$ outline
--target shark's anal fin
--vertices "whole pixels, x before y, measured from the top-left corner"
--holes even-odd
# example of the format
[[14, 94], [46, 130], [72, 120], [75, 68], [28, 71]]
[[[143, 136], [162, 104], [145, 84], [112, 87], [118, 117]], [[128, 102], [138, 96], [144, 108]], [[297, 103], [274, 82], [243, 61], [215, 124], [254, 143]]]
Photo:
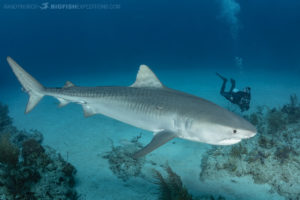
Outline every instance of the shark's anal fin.
[[176, 135], [172, 132], [165, 130], [162, 131], [157, 133], [153, 138], [150, 143], [140, 150], [135, 153], [134, 152], [133, 158], [136, 159], [140, 157], [144, 156], [149, 153], [166, 143], [176, 137]]

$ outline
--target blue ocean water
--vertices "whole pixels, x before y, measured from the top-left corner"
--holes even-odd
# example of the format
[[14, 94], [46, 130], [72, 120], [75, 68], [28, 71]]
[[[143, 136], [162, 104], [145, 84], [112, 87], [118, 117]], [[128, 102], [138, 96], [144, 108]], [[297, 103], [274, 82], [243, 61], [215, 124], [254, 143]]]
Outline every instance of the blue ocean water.
[[[291, 93], [300, 96], [300, 1], [296, 0], [279, 1], [281, 0], [247, 1], [242, 0], [164, 1], [109, 0], [69, 1], [56, 0], [42, 2], [33, 0], [24, 2], [4, 0], [0, 2], [0, 23], [1, 27], [0, 38], [0, 62], [1, 66], [0, 81], [0, 101], [8, 105], [16, 126], [21, 129], [38, 129], [44, 133], [44, 143], [53, 147], [65, 158], [67, 154], [70, 162], [78, 169], [78, 182], [77, 187], [82, 199], [157, 199], [156, 186], [147, 178], [134, 179], [126, 183], [116, 178], [110, 171], [107, 162], [99, 156], [110, 149], [109, 137], [117, 144], [123, 144], [121, 140], [129, 140], [143, 131], [141, 142], [145, 145], [151, 138], [151, 133], [132, 127], [102, 116], [84, 119], [81, 107], [77, 105], [70, 105], [60, 109], [55, 106], [57, 100], [46, 97], [29, 115], [24, 115], [27, 97], [20, 89], [20, 85], [6, 62], [6, 57], [10, 56], [45, 86], [62, 87], [68, 79], [77, 85], [84, 86], [118, 85], [127, 86], [134, 82], [140, 64], [147, 64], [165, 85], [202, 97], [240, 114], [252, 114], [257, 106], [278, 107], [288, 103]], [[239, 185], [250, 188], [248, 192], [236, 189], [225, 181], [229, 177], [222, 179], [214, 179], [212, 185], [202, 183], [199, 179], [201, 168], [201, 160], [211, 146], [176, 139], [176, 150], [170, 143], [160, 148], [149, 158], [160, 164], [169, 163], [173, 170], [181, 176], [184, 186], [194, 195], [221, 195], [229, 199], [244, 199], [287, 198], [288, 195], [278, 194], [274, 188], [270, 188], [271, 183], [258, 184], [246, 180]], [[251, 107], [249, 111], [241, 113], [237, 107], [232, 105], [219, 94], [221, 83], [215, 72], [236, 80], [238, 89], [249, 85], [252, 89]], [[123, 193], [122, 198], [115, 193]]]

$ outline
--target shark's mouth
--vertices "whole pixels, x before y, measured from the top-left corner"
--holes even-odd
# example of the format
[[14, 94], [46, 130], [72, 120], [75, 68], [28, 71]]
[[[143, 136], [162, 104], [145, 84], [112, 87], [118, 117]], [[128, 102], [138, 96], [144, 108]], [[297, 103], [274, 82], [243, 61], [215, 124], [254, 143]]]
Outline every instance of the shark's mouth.
[[232, 138], [230, 139], [226, 139], [219, 142], [219, 145], [230, 145], [238, 143], [242, 140], [238, 138]]

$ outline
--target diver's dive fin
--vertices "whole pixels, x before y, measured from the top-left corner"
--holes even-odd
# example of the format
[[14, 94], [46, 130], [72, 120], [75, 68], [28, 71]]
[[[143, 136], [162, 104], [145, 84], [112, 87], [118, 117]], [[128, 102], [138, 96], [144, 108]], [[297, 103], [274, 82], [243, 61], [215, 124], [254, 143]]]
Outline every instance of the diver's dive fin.
[[176, 137], [176, 135], [172, 132], [165, 130], [162, 131], [157, 133], [153, 138], [150, 143], [140, 150], [135, 153], [134, 152], [133, 158], [136, 159], [140, 157], [144, 156], [149, 153], [166, 143], [172, 139]]
[[217, 71], [216, 74], [216, 75], [222, 79], [223, 81], [227, 81], [227, 78], [226, 78], [218, 73]]

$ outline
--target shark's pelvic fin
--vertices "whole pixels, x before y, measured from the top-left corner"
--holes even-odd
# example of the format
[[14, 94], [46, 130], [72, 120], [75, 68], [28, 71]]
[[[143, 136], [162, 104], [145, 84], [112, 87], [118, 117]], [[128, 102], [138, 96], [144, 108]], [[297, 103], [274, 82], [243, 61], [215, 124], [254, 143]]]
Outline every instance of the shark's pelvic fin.
[[84, 115], [85, 117], [89, 117], [95, 115], [96, 114], [91, 108], [89, 105], [83, 104], [82, 107], [83, 107]]
[[175, 133], [174, 133], [170, 131], [164, 130], [162, 131], [157, 133], [153, 138], [150, 143], [140, 150], [135, 153], [134, 152], [133, 158], [136, 159], [140, 157], [144, 156], [149, 153], [166, 143], [176, 137]]
[[58, 106], [59, 106], [60, 108], [65, 106], [70, 102], [62, 98], [58, 98], [57, 96], [57, 98], [59, 101], [60, 102]]
[[140, 65], [140, 67], [137, 75], [136, 80], [131, 86], [132, 87], [151, 87], [162, 88], [164, 87], [162, 83], [161, 83], [157, 77], [151, 70], [148, 66], [144, 65]]
[[76, 86], [72, 83], [73, 82], [68, 81], [66, 81], [65, 86], [64, 84], [63, 88], [68, 88]]
[[37, 105], [44, 95], [44, 87], [34, 78], [28, 73], [10, 57], [7, 57], [7, 60], [14, 73], [24, 89], [29, 95], [29, 100], [26, 109], [25, 113], [27, 113], [29, 112]]

